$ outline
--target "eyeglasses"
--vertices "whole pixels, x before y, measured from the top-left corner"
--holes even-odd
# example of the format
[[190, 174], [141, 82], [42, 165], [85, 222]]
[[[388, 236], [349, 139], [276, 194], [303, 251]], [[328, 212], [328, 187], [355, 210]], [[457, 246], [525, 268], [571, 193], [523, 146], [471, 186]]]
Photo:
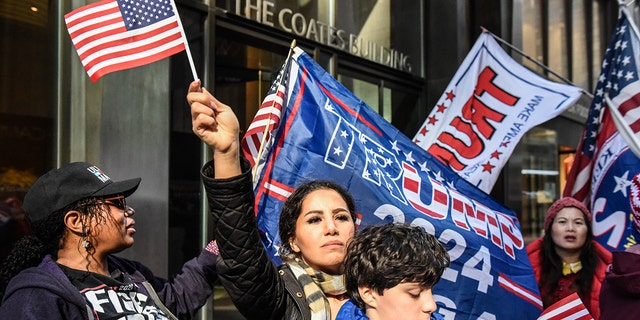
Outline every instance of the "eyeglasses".
[[126, 204], [126, 200], [124, 196], [116, 196], [118, 197], [107, 198], [103, 199], [104, 203], [115, 207], [119, 209], [124, 213], [125, 217], [129, 217], [134, 215], [135, 214], [135, 210], [131, 207]]

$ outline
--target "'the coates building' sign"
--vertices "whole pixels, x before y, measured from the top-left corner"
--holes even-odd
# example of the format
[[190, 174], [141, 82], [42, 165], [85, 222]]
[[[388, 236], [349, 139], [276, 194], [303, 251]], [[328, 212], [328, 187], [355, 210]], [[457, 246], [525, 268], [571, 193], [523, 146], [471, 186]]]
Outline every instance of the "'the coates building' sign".
[[276, 27], [285, 31], [350, 53], [390, 67], [396, 69], [411, 73], [412, 69], [409, 56], [403, 53], [368, 40], [313, 18], [309, 18], [288, 8], [275, 9], [275, 2], [259, 0], [235, 0], [235, 14], [251, 19], [268, 26]]

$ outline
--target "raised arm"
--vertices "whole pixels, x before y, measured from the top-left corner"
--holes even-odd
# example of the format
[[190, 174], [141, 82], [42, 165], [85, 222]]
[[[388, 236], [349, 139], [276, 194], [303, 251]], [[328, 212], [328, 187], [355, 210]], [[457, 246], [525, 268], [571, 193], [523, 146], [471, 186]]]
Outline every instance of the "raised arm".
[[201, 172], [203, 182], [212, 216], [213, 233], [219, 248], [219, 257], [216, 264], [219, 280], [240, 312], [249, 320], [282, 319], [288, 308], [294, 305], [286, 291], [283, 278], [280, 274], [262, 245], [254, 210], [254, 199], [250, 165], [248, 161], [241, 162], [239, 150], [239, 126], [237, 118], [230, 107], [217, 100], [197, 82], [191, 82], [187, 99], [191, 106], [193, 132], [214, 151], [213, 161], [204, 165]]

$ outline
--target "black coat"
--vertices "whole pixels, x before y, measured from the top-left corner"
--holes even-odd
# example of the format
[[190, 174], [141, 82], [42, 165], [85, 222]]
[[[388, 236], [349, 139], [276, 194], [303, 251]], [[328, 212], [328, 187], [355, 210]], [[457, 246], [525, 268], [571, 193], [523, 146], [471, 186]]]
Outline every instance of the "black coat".
[[251, 178], [251, 169], [249, 163], [243, 159], [242, 165], [243, 173], [239, 176], [226, 179], [214, 179], [213, 161], [208, 163], [202, 168], [201, 173], [213, 219], [214, 235], [220, 251], [217, 263], [217, 270], [220, 281], [229, 294], [237, 309], [248, 319], [300, 319], [307, 320], [312, 318], [302, 287], [286, 264], [276, 268], [261, 241], [254, 211], [254, 197]]

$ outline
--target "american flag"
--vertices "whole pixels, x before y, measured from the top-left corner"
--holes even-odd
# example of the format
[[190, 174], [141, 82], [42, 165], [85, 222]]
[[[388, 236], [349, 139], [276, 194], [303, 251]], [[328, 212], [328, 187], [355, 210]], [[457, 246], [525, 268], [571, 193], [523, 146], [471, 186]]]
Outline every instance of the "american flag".
[[[605, 53], [601, 71], [596, 88], [581, 141], [578, 148], [574, 162], [568, 176], [567, 183], [563, 193], [564, 196], [571, 196], [588, 204], [591, 200], [591, 183], [594, 161], [598, 156], [602, 146], [617, 130], [610, 111], [607, 107], [606, 96], [618, 104], [614, 106], [628, 123], [636, 123], [639, 119], [640, 84], [636, 59], [639, 42], [631, 27], [631, 25], [623, 8], [621, 12], [615, 32]], [[630, 128], [637, 133], [640, 127], [636, 125]]]
[[186, 41], [180, 20], [172, 0], [103, 0], [77, 9], [65, 15], [66, 26], [82, 63], [91, 79], [95, 81], [105, 74], [116, 71], [135, 67], [151, 63], [185, 50]]
[[269, 149], [269, 144], [272, 140], [272, 134], [278, 129], [282, 115], [283, 106], [285, 102], [288, 78], [288, 69], [290, 65], [289, 61], [283, 64], [267, 94], [245, 134], [241, 142], [242, 149], [245, 156], [250, 162], [252, 166], [255, 166], [261, 156], [260, 151]]
[[537, 320], [593, 320], [593, 318], [588, 311], [576, 292], [549, 306], [540, 316]]

